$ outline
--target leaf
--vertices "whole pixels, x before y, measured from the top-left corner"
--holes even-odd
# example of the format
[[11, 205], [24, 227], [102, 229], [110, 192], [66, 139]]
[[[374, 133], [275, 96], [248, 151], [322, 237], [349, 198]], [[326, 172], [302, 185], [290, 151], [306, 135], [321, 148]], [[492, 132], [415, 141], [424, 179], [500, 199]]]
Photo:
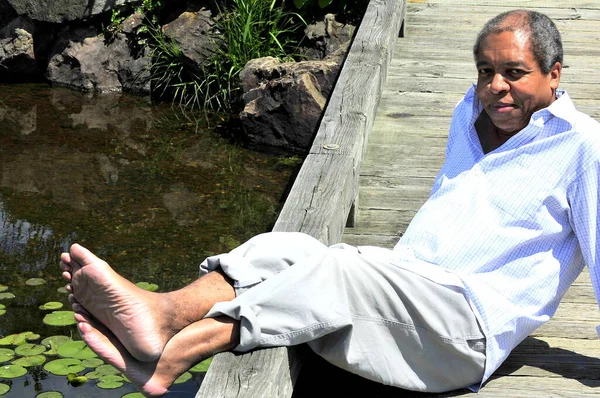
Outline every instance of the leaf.
[[68, 383], [74, 387], [78, 387], [82, 385], [87, 381], [87, 377], [85, 376], [81, 376], [74, 373], [69, 373], [67, 376]]
[[319, 7], [322, 9], [328, 6], [332, 3], [332, 0], [318, 0]]
[[157, 290], [158, 290], [158, 285], [153, 283], [145, 282], [137, 282], [136, 285], [137, 286], [142, 289], [153, 292]]
[[25, 367], [32, 367], [39, 366], [45, 363], [47, 358], [43, 355], [30, 355], [32, 356], [27, 356], [16, 359], [11, 364], [18, 365]]
[[10, 390], [10, 386], [6, 384], [0, 383], [0, 395], [4, 395], [5, 394]]
[[37, 355], [41, 354], [46, 351], [46, 347], [43, 345], [27, 343], [25, 344], [19, 345], [15, 350], [15, 354], [22, 356], [28, 356]]
[[87, 359], [83, 359], [81, 364], [87, 368], [94, 368], [94, 369], [104, 364], [104, 362], [102, 359], [98, 358], [91, 358]]
[[4, 291], [8, 290], [8, 286], [0, 284], [0, 292], [4, 292]]
[[57, 355], [58, 353], [57, 351], [58, 347], [65, 343], [72, 341], [72, 338], [67, 336], [61, 335], [57, 335], [55, 336], [51, 336], [46, 338], [41, 341], [41, 344], [45, 346], [48, 350], [43, 354], [48, 355]]
[[9, 365], [0, 366], [0, 378], [4, 378], [9, 379], [21, 377], [27, 373], [27, 370], [23, 367], [19, 365], [11, 365], [13, 364]]
[[113, 375], [117, 375], [121, 372], [118, 370], [113, 366], [109, 364], [106, 364], [99, 366], [93, 371], [86, 374], [86, 376], [90, 379], [100, 379], [106, 376]]
[[0, 293], [0, 300], [10, 299], [15, 298], [15, 295], [13, 293], [7, 292], [2, 292], [4, 293]]
[[208, 370], [209, 366], [212, 361], [213, 357], [211, 357], [195, 365], [190, 369], [189, 368], [189, 372], [198, 373], [206, 372]]
[[303, 8], [305, 4], [306, 4], [308, 0], [293, 0], [295, 7], [299, 9]]
[[59, 302], [48, 302], [44, 304], [39, 306], [39, 309], [42, 310], [57, 310], [63, 307], [63, 303]]
[[46, 391], [48, 392], [43, 392], [37, 395], [36, 394], [36, 398], [63, 398], [63, 394], [61, 392], [55, 391]]
[[32, 332], [28, 331], [29, 332], [24, 332], [17, 334], [13, 334], [0, 339], [0, 346], [13, 345], [18, 345], [25, 344], [26, 340], [28, 336], [39, 336], [40, 335], [36, 335]]
[[129, 393], [122, 396], [121, 398], [144, 398], [144, 395], [138, 392], [132, 392], [134, 393]]
[[13, 359], [16, 354], [15, 353], [12, 349], [4, 348], [0, 348], [0, 363], [7, 362]]
[[45, 284], [46, 282], [44, 279], [40, 278], [29, 278], [25, 283], [26, 285], [31, 286], [39, 286]]
[[5, 309], [6, 307], [2, 304], [0, 304], [0, 315], [2, 315], [6, 313], [6, 309]]
[[63, 326], [72, 325], [77, 323], [75, 320], [73, 311], [54, 311], [50, 314], [47, 314], [43, 319], [43, 323], [52, 326]]
[[81, 360], [73, 358], [65, 358], [61, 359], [57, 359], [49, 362], [44, 365], [43, 369], [50, 373], [60, 376], [65, 376], [71, 373], [77, 373], [85, 369], [81, 364]]
[[65, 358], [73, 358], [81, 360], [93, 358], [97, 357], [97, 354], [92, 351], [83, 341], [73, 341], [62, 344], [57, 350], [59, 356]]
[[185, 372], [177, 378], [173, 383], [174, 384], [181, 384], [190, 380], [191, 378], [192, 380], [192, 374], [188, 372]]
[[121, 376], [113, 375], [108, 375], [101, 378], [99, 383], [96, 386], [103, 389], [115, 389], [120, 387], [124, 384], [124, 380]]
[[57, 292], [64, 294], [68, 294], [67, 289], [66, 291], [65, 287], [61, 287], [57, 289]]

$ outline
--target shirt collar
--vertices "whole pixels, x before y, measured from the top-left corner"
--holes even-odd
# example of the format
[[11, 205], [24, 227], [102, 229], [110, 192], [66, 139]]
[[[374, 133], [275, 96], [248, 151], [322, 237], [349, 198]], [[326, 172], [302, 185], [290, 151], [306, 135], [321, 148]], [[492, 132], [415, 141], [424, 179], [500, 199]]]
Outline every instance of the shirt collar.
[[[560, 90], [556, 90], [557, 99], [549, 106], [534, 113], [531, 118], [530, 123], [541, 118], [545, 121], [552, 116], [557, 117], [573, 124], [577, 112], [575, 107], [567, 92], [559, 89]], [[483, 109], [483, 106], [478, 99], [476, 93], [476, 84], [472, 84], [472, 86], [467, 93], [465, 97], [465, 100], [472, 103], [472, 122], [473, 124]]]

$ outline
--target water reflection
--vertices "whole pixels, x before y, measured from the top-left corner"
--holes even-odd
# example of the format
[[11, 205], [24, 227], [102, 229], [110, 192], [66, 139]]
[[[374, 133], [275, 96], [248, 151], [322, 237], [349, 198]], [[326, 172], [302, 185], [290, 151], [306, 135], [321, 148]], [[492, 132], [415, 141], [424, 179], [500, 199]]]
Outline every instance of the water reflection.
[[[117, 94], [94, 96], [36, 85], [0, 86], [0, 284], [7, 285], [17, 297], [7, 303], [7, 313], [0, 317], [0, 336], [31, 330], [48, 335], [55, 332], [41, 327], [42, 315], [36, 306], [58, 298], [66, 303], [66, 297], [57, 298], [56, 289], [62, 285], [57, 267], [58, 255], [74, 242], [80, 242], [107, 259], [118, 270], [132, 280], [157, 283], [162, 290], [176, 289], [196, 278], [199, 263], [208, 255], [228, 250], [253, 235], [269, 230], [275, 219], [288, 182], [299, 163], [282, 158], [244, 150], [231, 144], [205, 126], [176, 114], [168, 105], [156, 106], [141, 98]], [[43, 291], [27, 289], [23, 282], [30, 277], [42, 277], [48, 281]]]

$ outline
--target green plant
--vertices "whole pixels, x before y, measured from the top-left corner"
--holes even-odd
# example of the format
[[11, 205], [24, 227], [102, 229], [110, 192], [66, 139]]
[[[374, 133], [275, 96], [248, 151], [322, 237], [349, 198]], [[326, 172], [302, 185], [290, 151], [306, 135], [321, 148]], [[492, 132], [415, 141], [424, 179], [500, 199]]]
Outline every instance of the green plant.
[[297, 32], [304, 22], [298, 14], [287, 10], [276, 0], [232, 0], [226, 2], [219, 11], [220, 16], [214, 27], [214, 31], [220, 33], [213, 35], [214, 49], [200, 68], [190, 64], [175, 41], [165, 36], [160, 28], [154, 26], [148, 20], [152, 61], [150, 70], [152, 89], [157, 97], [170, 97], [173, 102], [184, 108], [209, 109], [228, 112], [235, 106], [241, 88], [239, 74], [249, 60], [266, 56], [271, 56], [284, 60], [293, 60], [298, 44], [296, 38]]

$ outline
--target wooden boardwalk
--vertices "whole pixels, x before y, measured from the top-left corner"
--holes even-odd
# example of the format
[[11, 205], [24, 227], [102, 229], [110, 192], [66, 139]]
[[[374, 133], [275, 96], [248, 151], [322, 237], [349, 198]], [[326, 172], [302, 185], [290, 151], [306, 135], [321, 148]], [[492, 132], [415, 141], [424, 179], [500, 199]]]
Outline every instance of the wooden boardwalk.
[[[565, 54], [565, 62], [560, 87], [567, 90], [578, 108], [600, 120], [600, 78], [598, 63], [600, 52], [600, 1], [548, 0], [512, 1], [408, 0], [403, 38], [398, 38], [360, 172], [358, 211], [355, 228], [346, 228], [342, 240], [350, 244], [392, 247], [426, 198], [434, 178], [443, 161], [446, 138], [453, 107], [477, 78], [472, 55], [472, 47], [477, 33], [486, 20], [503, 11], [518, 8], [532, 9], [545, 13], [554, 19], [562, 35]], [[594, 328], [600, 323], [600, 315], [587, 274], [580, 277], [567, 294], [553, 319], [518, 347], [477, 396], [482, 397], [583, 397], [600, 396], [600, 344]], [[388, 389], [376, 396], [417, 396], [409, 392], [398, 393]], [[465, 389], [445, 396], [472, 395]]]
[[[447, 132], [453, 107], [475, 80], [476, 74], [471, 49], [477, 33], [485, 21], [503, 11], [516, 8], [529, 8], [543, 12], [554, 18], [562, 34], [566, 57], [560, 87], [567, 89], [579, 109], [600, 120], [600, 73], [596, 61], [600, 53], [600, 2], [596, 0], [580, 1], [524, 0], [520, 1], [410, 0], [371, 0], [329, 101], [315, 140], [273, 230], [306, 232], [329, 244], [343, 241], [352, 244], [392, 247], [427, 197], [434, 178], [443, 161]], [[478, 397], [583, 397], [600, 396], [600, 344], [595, 332], [600, 316], [588, 278], [584, 273], [568, 292], [554, 318], [520, 345], [480, 392]], [[308, 398], [325, 396], [396, 397], [431, 396], [388, 387], [348, 374], [307, 353], [307, 347], [261, 349], [241, 356], [228, 353], [216, 355], [196, 398], [236, 397], [241, 398], [283, 397]], [[473, 395], [467, 389], [436, 396]], [[346, 218], [354, 226], [345, 228]], [[405, 37], [397, 38], [399, 30]]]

